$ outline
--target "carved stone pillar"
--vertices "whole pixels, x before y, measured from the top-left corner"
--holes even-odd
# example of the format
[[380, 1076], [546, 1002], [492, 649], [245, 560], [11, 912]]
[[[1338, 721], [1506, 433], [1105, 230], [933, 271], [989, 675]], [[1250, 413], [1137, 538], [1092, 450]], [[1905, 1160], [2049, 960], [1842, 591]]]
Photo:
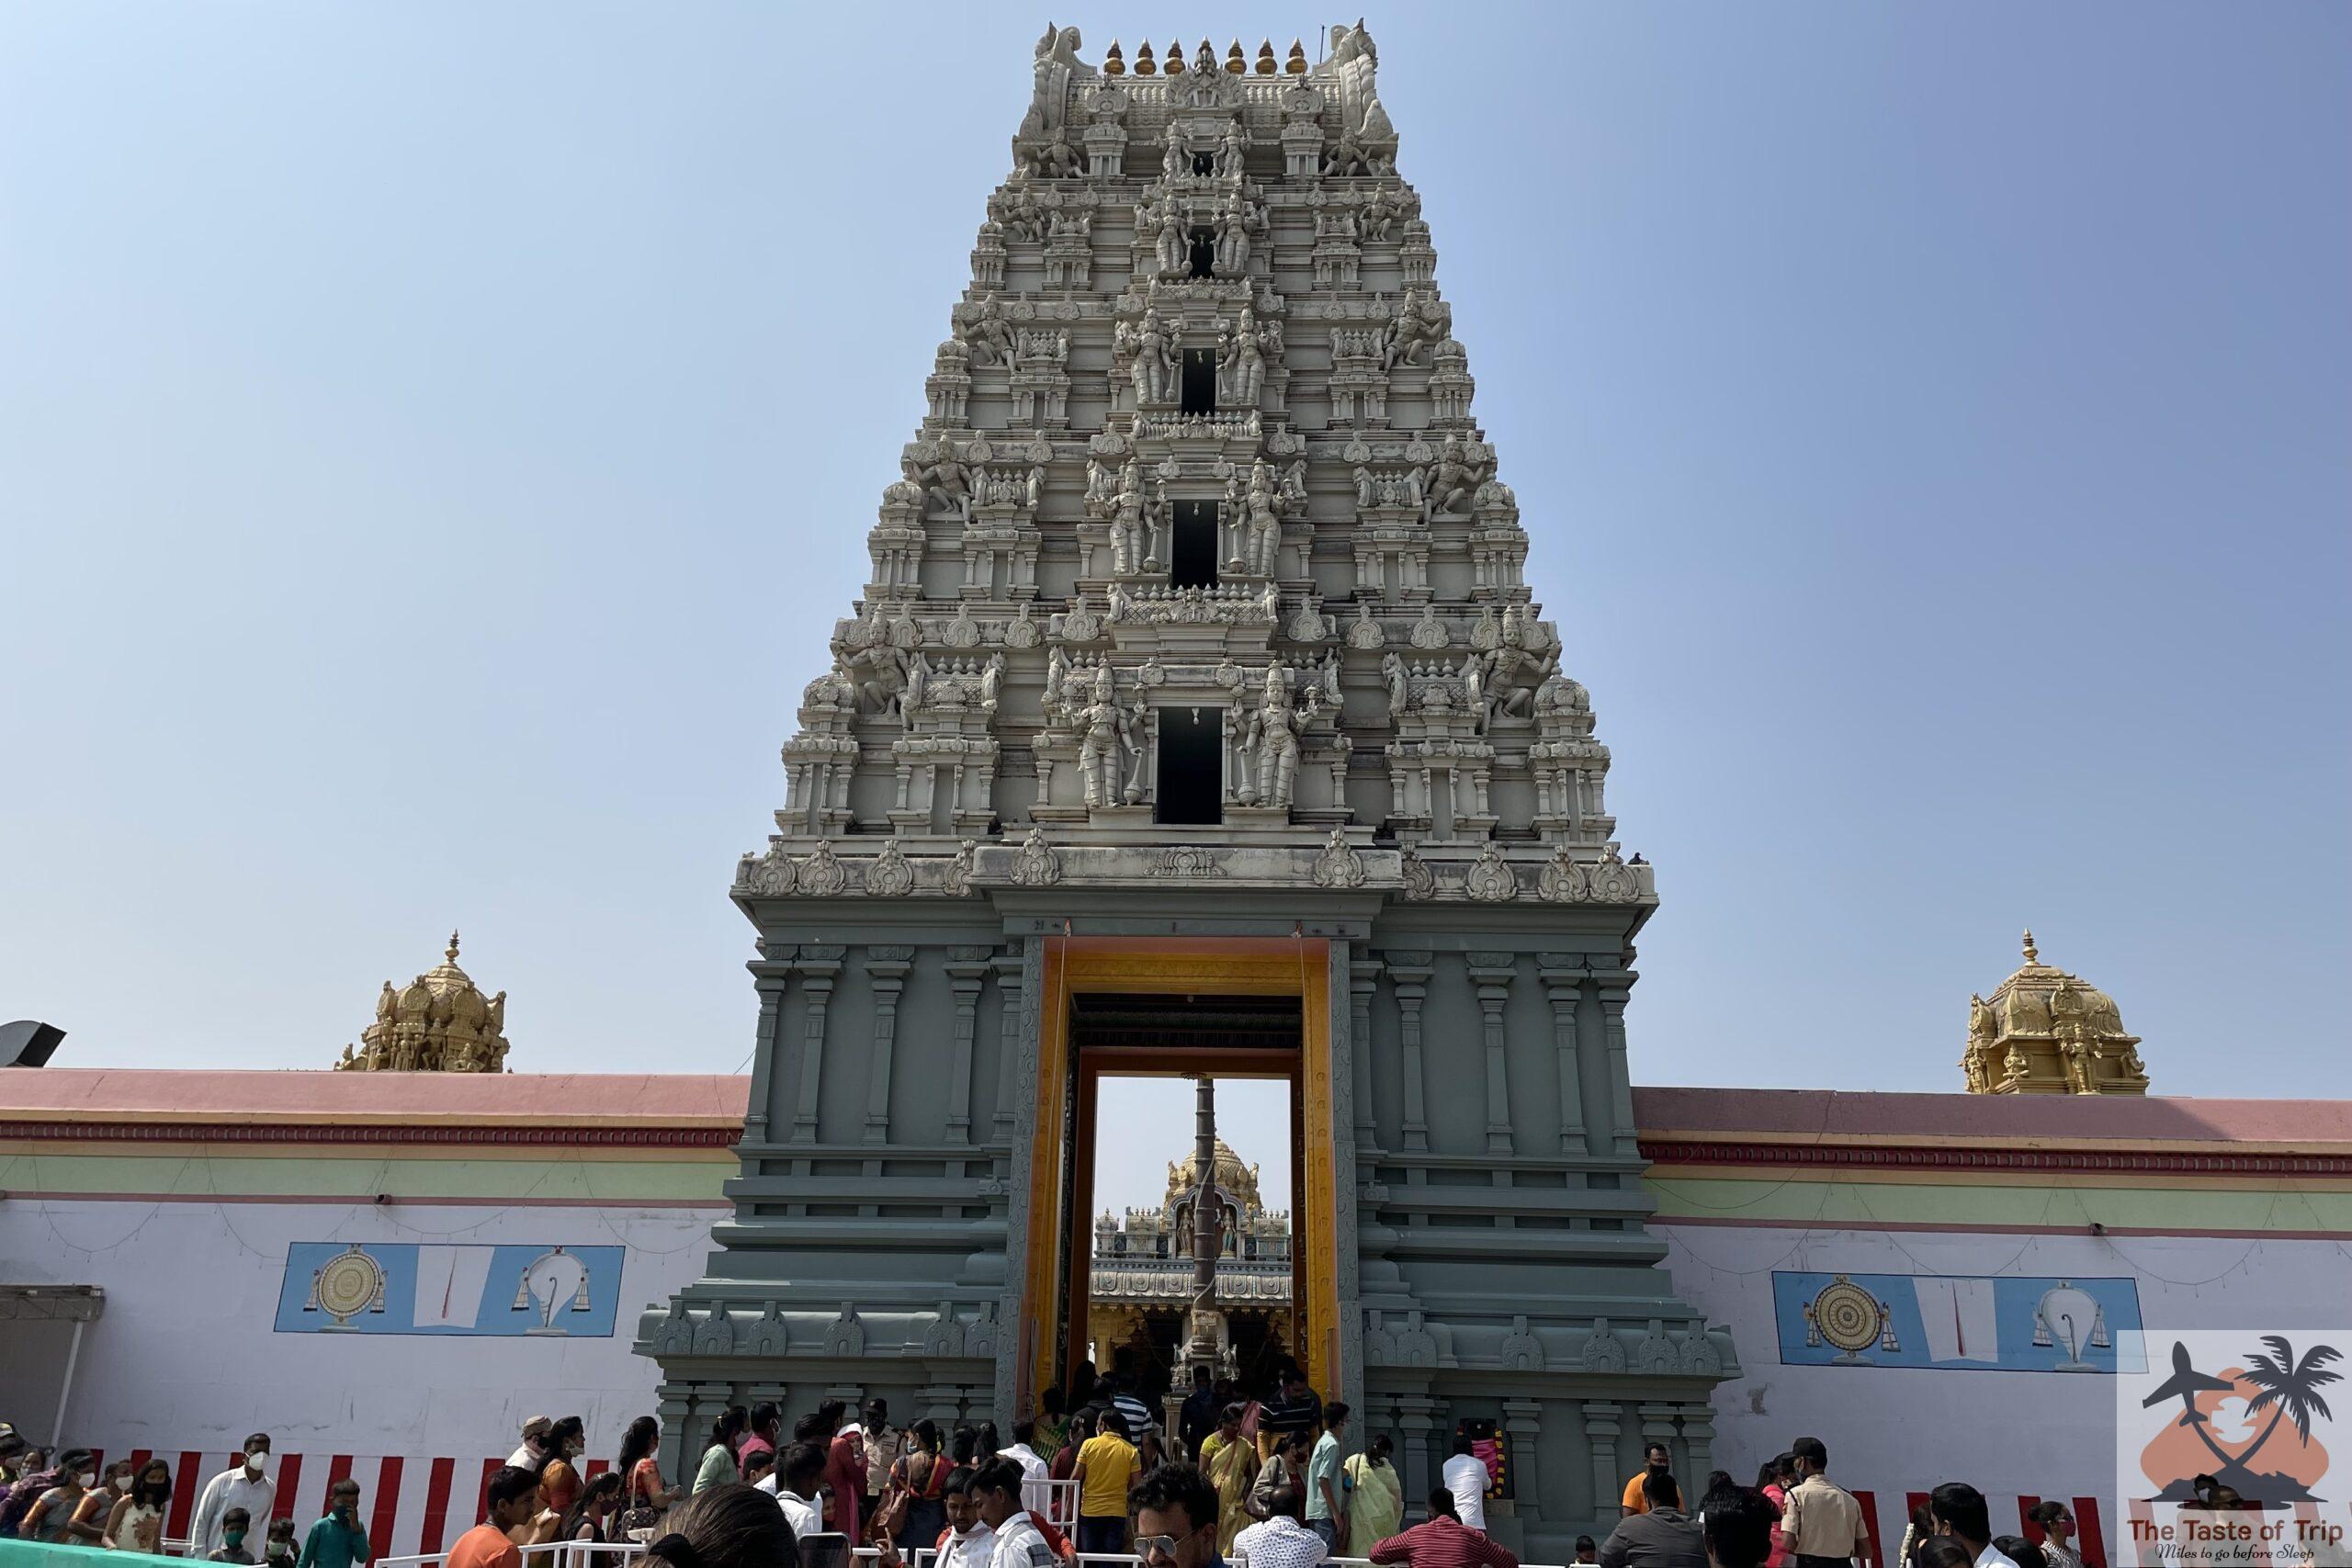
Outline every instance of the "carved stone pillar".
[[972, 1061], [978, 1000], [989, 968], [990, 950], [985, 947], [957, 947], [949, 949], [945, 966], [955, 1004], [951, 1063], [951, 1084], [944, 1139], [953, 1145], [971, 1143], [972, 1098]]
[[1421, 1010], [1432, 968], [1430, 953], [1423, 952], [1390, 952], [1386, 956], [1399, 1010], [1404, 1100], [1402, 1134], [1406, 1152], [1428, 1152], [1429, 1145], [1424, 1101], [1425, 1087], [1422, 1058]]
[[1638, 1158], [1637, 1137], [1630, 1089], [1623, 1010], [1638, 974], [1629, 969], [1595, 969], [1594, 974], [1603, 1011], [1604, 1037], [1611, 1083], [1614, 1154], [1627, 1159]]
[[1487, 1153], [1508, 1156], [1515, 1152], [1510, 1123], [1504, 1010], [1515, 972], [1514, 955], [1507, 952], [1474, 952], [1467, 954], [1470, 976], [1476, 985], [1483, 1014], [1487, 1111]]
[[951, 1427], [960, 1420], [963, 1390], [957, 1385], [944, 1382], [935, 1382], [922, 1387], [919, 1396], [923, 1402], [922, 1416], [944, 1427]]
[[1509, 1450], [1513, 1496], [1522, 1513], [1542, 1516], [1544, 1493], [1539, 1454], [1539, 1440], [1542, 1433], [1541, 1404], [1535, 1400], [1507, 1399], [1502, 1402], [1503, 1427], [1510, 1438]]
[[[749, 1385], [744, 1392], [743, 1403], [753, 1407], [763, 1402], [774, 1402], [780, 1413], [788, 1408], [789, 1385], [775, 1382], [761, 1382]], [[787, 1420], [782, 1425], [788, 1434], [791, 1423]]]
[[1577, 1013], [1588, 972], [1568, 954], [1544, 953], [1538, 956], [1539, 970], [1553, 1010], [1559, 1090], [1559, 1151], [1581, 1156], [1589, 1152], [1583, 1119], [1579, 1054], [1577, 1041]]
[[827, 1015], [831, 994], [838, 977], [845, 947], [831, 945], [802, 945], [793, 965], [803, 978], [805, 998], [804, 1031], [797, 1105], [792, 1135], [795, 1142], [816, 1142], [819, 1135], [819, 1097], [823, 1064]]
[[1398, 1426], [1405, 1436], [1399, 1456], [1405, 1466], [1407, 1504], [1409, 1511], [1417, 1499], [1427, 1499], [1441, 1467], [1432, 1461], [1431, 1446], [1438, 1428], [1438, 1402], [1423, 1395], [1398, 1395], [1395, 1401]]
[[1712, 1445], [1714, 1433], [1712, 1404], [1703, 1401], [1682, 1404], [1680, 1407], [1680, 1422], [1684, 1446], [1687, 1472], [1695, 1476], [1704, 1476], [1713, 1470]]
[[1371, 1086], [1372, 1009], [1383, 964], [1376, 958], [1354, 960], [1349, 966], [1350, 978], [1351, 1045], [1355, 1099], [1356, 1136], [1360, 1167], [1364, 1159], [1376, 1158], [1380, 1153]]
[[1605, 1523], [1622, 1497], [1622, 1483], [1619, 1479], [1618, 1443], [1622, 1405], [1614, 1401], [1588, 1399], [1583, 1402], [1583, 1413], [1595, 1497], [1595, 1515]]
[[[688, 1385], [690, 1395], [689, 1407], [684, 1417], [684, 1451], [697, 1460], [718, 1419], [729, 1406], [735, 1403], [732, 1385], [723, 1382], [698, 1382]], [[694, 1468], [690, 1462], [683, 1472], [690, 1478]]]
[[658, 1385], [656, 1411], [662, 1434], [661, 1445], [664, 1472], [671, 1475], [691, 1474], [692, 1467], [688, 1461], [689, 1446], [696, 1440], [688, 1429], [693, 1404], [694, 1385], [678, 1382], [665, 1382]]
[[783, 959], [764, 958], [751, 964], [761, 1003], [742, 1142], [748, 1145], [766, 1143], [769, 1135], [768, 1099], [771, 1091], [773, 1066], [777, 1052], [779, 1020], [792, 969], [788, 949]]
[[[1638, 1405], [1645, 1452], [1649, 1444], [1664, 1444], [1674, 1460], [1670, 1467], [1679, 1478], [1697, 1476], [1702, 1478], [1705, 1472], [1691, 1471], [1686, 1455], [1674, 1454], [1674, 1439], [1677, 1435], [1676, 1418], [1682, 1409], [1677, 1404], [1644, 1403]], [[1696, 1504], [1686, 1497], [1686, 1505], [1695, 1513]]]
[[865, 1120], [864, 1142], [873, 1145], [889, 1142], [889, 1097], [898, 1003], [914, 951], [911, 946], [876, 946], [867, 948], [866, 968], [875, 998], [875, 1016], [868, 1104]]
[[1022, 1032], [1024, 1025], [1023, 991], [1024, 956], [1019, 952], [994, 955], [989, 962], [996, 974], [1000, 992], [1001, 1031], [998, 1090], [992, 1122], [991, 1141], [1008, 1145], [1013, 1137], [1016, 1122], [1016, 1100], [1020, 1088], [1017, 1069], [1021, 1055]]

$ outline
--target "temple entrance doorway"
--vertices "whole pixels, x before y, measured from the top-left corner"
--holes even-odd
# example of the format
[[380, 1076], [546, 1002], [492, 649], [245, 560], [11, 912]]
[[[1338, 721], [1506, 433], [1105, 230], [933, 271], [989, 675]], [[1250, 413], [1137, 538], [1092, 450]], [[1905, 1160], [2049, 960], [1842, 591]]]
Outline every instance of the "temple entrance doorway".
[[[1032, 1155], [1029, 1261], [1021, 1321], [1023, 1382], [1032, 1394], [1110, 1371], [1133, 1374], [1135, 1392], [1150, 1403], [1200, 1363], [1251, 1393], [1283, 1360], [1296, 1360], [1314, 1380], [1338, 1365], [1338, 1311], [1326, 942], [1307, 938], [1060, 938], [1049, 940], [1039, 1055], [1037, 1133]], [[1204, 1215], [1213, 1267], [1200, 1268]]]
[[[1209, 1364], [1214, 1378], [1233, 1380], [1238, 1397], [1263, 1396], [1300, 1343], [1298, 1259], [1292, 1253], [1291, 1214], [1299, 1169], [1292, 1079], [1223, 1072], [1209, 1076], [1136, 1075], [1107, 1070], [1088, 1073], [1093, 1103], [1091, 1228], [1083, 1336], [1086, 1358], [1097, 1372], [1111, 1371], [1156, 1411], [1172, 1387], [1182, 1398], [1194, 1362]], [[1193, 1309], [1204, 1283], [1201, 1258], [1213, 1259], [1205, 1322], [1195, 1325]], [[1285, 1025], [1295, 1037], [1295, 1009], [1246, 1018], [1247, 1026]], [[1204, 1187], [1199, 1145], [1204, 1117], [1209, 1122], [1209, 1174]], [[1294, 1058], [1295, 1048], [1278, 1045], [1272, 1054]]]

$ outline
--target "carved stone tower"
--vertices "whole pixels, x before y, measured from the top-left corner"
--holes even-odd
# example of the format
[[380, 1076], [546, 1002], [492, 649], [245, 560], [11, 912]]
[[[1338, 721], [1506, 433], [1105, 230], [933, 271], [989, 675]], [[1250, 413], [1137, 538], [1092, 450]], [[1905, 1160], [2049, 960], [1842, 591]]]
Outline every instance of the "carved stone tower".
[[1302, 1128], [1293, 1247], [1309, 1376], [1396, 1438], [1408, 1498], [1423, 1497], [1457, 1430], [1501, 1446], [1496, 1530], [1563, 1561], [1575, 1531], [1611, 1519], [1645, 1440], [1668, 1440], [1693, 1483], [1710, 1469], [1710, 1388], [1735, 1369], [1729, 1338], [1676, 1297], [1646, 1219], [1625, 1054], [1633, 937], [1656, 905], [1651, 866], [1620, 858], [1591, 707], [1521, 575], [1528, 534], [1471, 411], [1473, 387], [1363, 30], [1339, 28], [1324, 63], [1199, 52], [1082, 63], [1075, 28], [1042, 39], [1011, 177], [989, 198], [967, 289], [926, 384], [928, 410], [871, 533], [873, 576], [802, 700], [776, 835], [739, 866], [732, 896], [758, 931], [759, 1039], [738, 1178], [706, 1277], [643, 1322], [673, 1445], [731, 1401], [885, 1394], [894, 1418], [1012, 1418], [1083, 1358], [1092, 1135], [1090, 1069], [1150, 1029], [1221, 998], [1238, 1046], [1292, 1081]]

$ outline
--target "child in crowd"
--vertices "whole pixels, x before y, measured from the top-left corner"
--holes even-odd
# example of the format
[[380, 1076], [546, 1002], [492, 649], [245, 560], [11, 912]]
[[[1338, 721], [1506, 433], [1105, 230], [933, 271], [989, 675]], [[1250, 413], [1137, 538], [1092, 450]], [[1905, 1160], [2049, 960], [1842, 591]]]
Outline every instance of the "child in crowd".
[[[247, 1509], [238, 1506], [226, 1509], [221, 1517], [221, 1545], [209, 1555], [208, 1562], [251, 1565], [256, 1561], [244, 1544], [250, 1529], [250, 1515]], [[290, 1535], [291, 1521], [287, 1520]]]

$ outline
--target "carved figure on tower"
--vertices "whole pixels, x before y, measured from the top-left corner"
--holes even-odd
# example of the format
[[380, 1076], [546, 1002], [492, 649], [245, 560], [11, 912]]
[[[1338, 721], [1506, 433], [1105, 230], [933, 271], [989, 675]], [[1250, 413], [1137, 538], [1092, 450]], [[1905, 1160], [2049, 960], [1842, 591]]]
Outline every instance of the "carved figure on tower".
[[1015, 342], [1013, 329], [1004, 318], [997, 296], [991, 292], [982, 297], [974, 318], [958, 333], [970, 351], [970, 363], [977, 367], [992, 367], [1004, 363], [1012, 357]]
[[1316, 690], [1309, 688], [1303, 716], [1293, 708], [1289, 692], [1287, 669], [1276, 664], [1267, 671], [1263, 703], [1250, 717], [1245, 750], [1254, 764], [1254, 780], [1245, 781], [1243, 804], [1275, 809], [1287, 809], [1293, 805], [1296, 772], [1300, 755], [1299, 730], [1315, 717], [1318, 708]]
[[1092, 809], [1116, 804], [1121, 795], [1121, 757], [1126, 753], [1128, 722], [1117, 702], [1114, 676], [1109, 664], [1097, 666], [1091, 701], [1075, 715], [1081, 736], [1080, 761], [1086, 807]]
[[1243, 499], [1244, 526], [1241, 532], [1241, 554], [1229, 565], [1248, 575], [1271, 577], [1274, 574], [1281, 536], [1280, 497], [1268, 465], [1261, 458], [1253, 464], [1247, 491]]
[[1081, 44], [1081, 33], [1076, 26], [1057, 28], [1050, 21], [1035, 49], [1033, 101], [1018, 133], [1024, 138], [1047, 135], [1060, 130], [1066, 125], [1071, 91], [1076, 80], [1096, 76], [1095, 68], [1078, 60], [1075, 53]]

